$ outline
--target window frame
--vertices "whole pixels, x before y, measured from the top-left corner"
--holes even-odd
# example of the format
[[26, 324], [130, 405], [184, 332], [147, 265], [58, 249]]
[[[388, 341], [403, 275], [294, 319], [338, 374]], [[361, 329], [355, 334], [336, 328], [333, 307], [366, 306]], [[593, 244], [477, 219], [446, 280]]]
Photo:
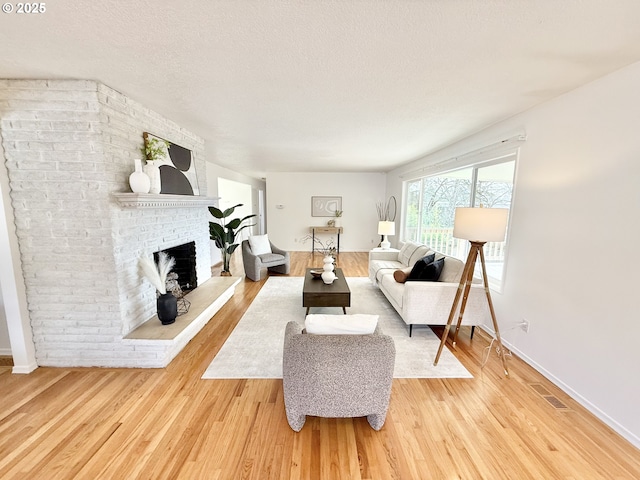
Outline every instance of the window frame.
[[[506, 280], [506, 276], [509, 253], [509, 246], [513, 207], [515, 202], [517, 186], [516, 182], [518, 171], [520, 146], [511, 146], [506, 148], [485, 150], [478, 155], [470, 155], [454, 158], [450, 161], [437, 164], [430, 168], [424, 168], [416, 175], [403, 179], [402, 191], [403, 195], [400, 238], [403, 242], [415, 240], [407, 240], [406, 235], [408, 207], [408, 189], [410, 183], [420, 181], [420, 188], [419, 209], [417, 213], [418, 221], [422, 218], [424, 203], [424, 196], [423, 179], [469, 168], [472, 169], [470, 194], [468, 207], [474, 205], [477, 192], [478, 169], [509, 162], [514, 162], [512, 187], [507, 230], [504, 247], [504, 257], [500, 279], [488, 275], [489, 287], [498, 293], [502, 293]], [[481, 268], [475, 268], [475, 276], [481, 277], [482, 273]], [[464, 252], [468, 252], [468, 243]], [[465, 261], [466, 255], [460, 260]]]

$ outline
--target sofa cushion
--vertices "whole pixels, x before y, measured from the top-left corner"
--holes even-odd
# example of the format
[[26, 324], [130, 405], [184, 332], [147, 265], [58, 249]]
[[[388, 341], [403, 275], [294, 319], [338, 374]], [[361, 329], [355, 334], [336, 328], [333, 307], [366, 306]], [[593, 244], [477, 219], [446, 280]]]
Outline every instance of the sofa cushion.
[[397, 261], [385, 260], [374, 260], [370, 262], [370, 267], [369, 267], [371, 278], [375, 278], [379, 282], [381, 278], [385, 273], [393, 273], [396, 269], [405, 268], [406, 266]]
[[284, 256], [280, 254], [270, 253], [267, 253], [259, 255], [258, 256], [261, 260], [263, 264], [267, 264], [275, 262], [281, 262], [285, 260]]
[[319, 334], [323, 335], [338, 334], [356, 335], [371, 334], [375, 331], [379, 317], [378, 315], [364, 314], [337, 315], [315, 314], [311, 314], [306, 316], [305, 323], [305, 329], [308, 334]]
[[405, 266], [410, 266], [410, 261], [411, 257], [417, 248], [418, 249], [420, 245], [412, 242], [408, 242], [403, 245], [398, 254], [398, 261]]
[[405, 283], [412, 269], [412, 267], [407, 267], [403, 269], [398, 269], [394, 271], [393, 276], [395, 281], [399, 283]]
[[446, 256], [444, 264], [439, 280], [440, 282], [455, 283], [459, 283], [461, 278], [462, 272], [464, 269], [464, 262], [454, 257]]
[[408, 277], [408, 280], [415, 280], [420, 279], [422, 271], [430, 264], [434, 262], [435, 258], [435, 253], [433, 253], [423, 257], [417, 261], [415, 263]]
[[[430, 281], [434, 282], [438, 281], [442, 271], [445, 262], [445, 258], [443, 257], [439, 259], [431, 262], [418, 269], [417, 273], [415, 275], [413, 269], [407, 281]], [[419, 266], [420, 263], [425, 263], [424, 259], [415, 264]]]
[[423, 245], [423, 246], [418, 247], [411, 256], [407, 265], [410, 267], [413, 267], [417, 261], [432, 253], [435, 253], [428, 247]]
[[403, 306], [404, 293], [406, 288], [406, 283], [399, 283], [395, 281], [392, 274], [384, 274], [379, 282], [380, 289], [391, 303], [401, 310]]

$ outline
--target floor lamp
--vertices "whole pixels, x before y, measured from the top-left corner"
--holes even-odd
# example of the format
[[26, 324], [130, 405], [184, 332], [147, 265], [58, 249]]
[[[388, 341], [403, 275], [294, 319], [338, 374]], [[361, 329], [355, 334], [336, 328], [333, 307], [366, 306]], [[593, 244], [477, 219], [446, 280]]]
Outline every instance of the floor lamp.
[[483, 249], [484, 244], [488, 242], [500, 242], [504, 241], [507, 223], [508, 209], [498, 208], [456, 208], [455, 215], [453, 237], [469, 240], [471, 245], [470, 249], [448, 319], [434, 363], [437, 365], [448, 336], [459, 303], [461, 303], [453, 341], [454, 347], [456, 342], [458, 333], [463, 317], [473, 278], [474, 270], [477, 258], [480, 257], [485, 291], [496, 337], [497, 345], [501, 357], [505, 375], [509, 376], [506, 360], [490, 292], [486, 270]]

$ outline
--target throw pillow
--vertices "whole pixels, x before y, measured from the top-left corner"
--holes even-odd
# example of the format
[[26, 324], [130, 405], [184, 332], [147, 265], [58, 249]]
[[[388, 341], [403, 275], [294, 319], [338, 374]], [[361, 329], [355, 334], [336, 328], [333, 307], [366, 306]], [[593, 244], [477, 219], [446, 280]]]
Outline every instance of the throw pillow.
[[399, 283], [405, 283], [408, 278], [410, 273], [413, 269], [411, 267], [407, 267], [407, 268], [395, 270], [393, 274], [395, 281]]
[[306, 332], [310, 334], [358, 334], [358, 335], [375, 333], [379, 315], [363, 314], [337, 315], [311, 314], [306, 316], [305, 323]]
[[425, 266], [420, 272], [418, 278], [409, 278], [408, 281], [430, 281], [434, 282], [438, 281], [442, 271], [444, 265], [445, 257], [443, 257]]
[[270, 253], [272, 253], [271, 247], [268, 238], [267, 234], [263, 235], [257, 235], [249, 237], [249, 242], [251, 250], [254, 255], [260, 255]]
[[420, 278], [422, 272], [426, 267], [428, 265], [434, 262], [435, 257], [435, 253], [432, 253], [418, 260], [414, 265], [407, 279], [408, 280], [416, 280]]

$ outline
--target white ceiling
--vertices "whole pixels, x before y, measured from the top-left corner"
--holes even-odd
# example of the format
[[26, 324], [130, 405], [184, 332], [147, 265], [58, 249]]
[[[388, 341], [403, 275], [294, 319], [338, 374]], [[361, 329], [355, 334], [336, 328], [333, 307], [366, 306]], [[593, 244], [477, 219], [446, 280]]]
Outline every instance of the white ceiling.
[[45, 1], [46, 12], [38, 14], [0, 14], [0, 78], [74, 78], [98, 80], [144, 104], [206, 139], [207, 160], [257, 177], [272, 171], [385, 171], [439, 149], [488, 126], [640, 59], [640, 0], [432, 0], [416, 1], [346, 0], [172, 1], [164, 0]]

